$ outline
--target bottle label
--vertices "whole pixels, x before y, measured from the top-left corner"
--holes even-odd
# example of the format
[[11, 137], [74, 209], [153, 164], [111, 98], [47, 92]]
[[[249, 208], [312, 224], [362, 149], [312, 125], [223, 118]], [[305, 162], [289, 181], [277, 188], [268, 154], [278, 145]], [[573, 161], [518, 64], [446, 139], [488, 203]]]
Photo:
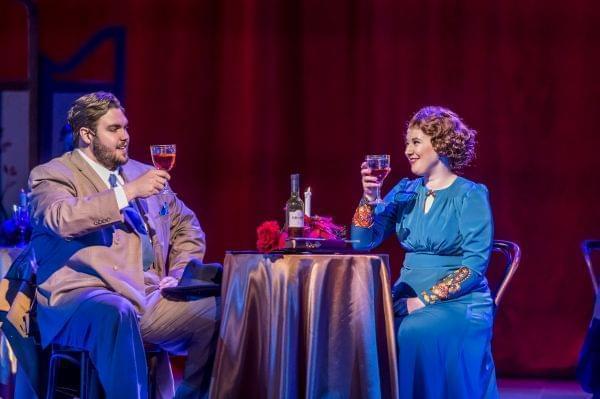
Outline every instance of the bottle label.
[[295, 210], [297, 211], [293, 211], [289, 212], [289, 227], [294, 228], [303, 228], [304, 226], [304, 214], [302, 210]]

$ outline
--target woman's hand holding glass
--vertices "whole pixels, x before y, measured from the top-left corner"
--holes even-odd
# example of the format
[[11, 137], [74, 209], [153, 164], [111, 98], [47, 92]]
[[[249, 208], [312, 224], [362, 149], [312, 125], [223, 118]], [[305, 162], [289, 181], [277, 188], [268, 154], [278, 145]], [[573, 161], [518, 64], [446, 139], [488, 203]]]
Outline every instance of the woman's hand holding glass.
[[380, 189], [383, 182], [391, 170], [390, 167], [390, 159], [389, 155], [367, 155], [365, 160], [361, 165], [361, 171], [363, 190], [363, 195], [371, 204], [376, 205], [383, 202], [380, 196]]
[[371, 175], [371, 170], [368, 166], [366, 161], [361, 164], [361, 172], [363, 192], [363, 197], [367, 199], [369, 202], [373, 202], [376, 198], [377, 190], [380, 185], [376, 176]]

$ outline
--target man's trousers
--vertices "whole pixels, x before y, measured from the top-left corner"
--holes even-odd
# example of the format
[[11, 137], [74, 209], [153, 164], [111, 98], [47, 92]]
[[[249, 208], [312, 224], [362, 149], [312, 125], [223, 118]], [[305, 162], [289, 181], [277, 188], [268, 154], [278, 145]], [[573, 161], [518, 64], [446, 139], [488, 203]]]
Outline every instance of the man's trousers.
[[[79, 347], [88, 351], [98, 374], [99, 379], [108, 399], [146, 399], [148, 390], [147, 377], [147, 368], [143, 342], [156, 345], [172, 354], [187, 354], [184, 372], [184, 378], [175, 395], [177, 399], [207, 397], [210, 381], [220, 316], [220, 298], [211, 297], [190, 301], [174, 301], [163, 298], [158, 289], [147, 296], [147, 310], [141, 318], [128, 300], [110, 290], [100, 289], [94, 295], [83, 301], [53, 342], [64, 345]], [[158, 398], [173, 398], [172, 376], [168, 362], [163, 361], [159, 368]]]

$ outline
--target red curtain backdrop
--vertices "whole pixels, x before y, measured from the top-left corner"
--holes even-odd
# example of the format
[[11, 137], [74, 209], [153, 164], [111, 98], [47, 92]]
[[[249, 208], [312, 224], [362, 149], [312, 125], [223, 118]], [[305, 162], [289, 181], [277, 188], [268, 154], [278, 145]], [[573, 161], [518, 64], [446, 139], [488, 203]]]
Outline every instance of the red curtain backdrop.
[[[598, 52], [600, 9], [596, 0], [549, 1], [519, 0], [504, 1], [290, 0], [250, 0], [176, 1], [108, 0], [101, 3], [70, 0], [39, 0], [41, 50], [57, 62], [68, 58], [93, 34], [109, 24], [127, 27], [126, 94], [124, 100], [131, 126], [133, 157], [149, 162], [148, 144], [177, 143], [177, 164], [172, 174], [174, 190], [196, 211], [208, 236], [207, 261], [222, 261], [225, 249], [254, 249], [256, 226], [268, 218], [283, 221], [283, 206], [289, 194], [289, 173], [301, 172], [301, 185], [313, 189], [313, 211], [348, 225], [360, 195], [359, 165], [366, 153], [391, 153], [393, 170], [385, 187], [410, 173], [402, 154], [406, 120], [423, 105], [438, 104], [452, 108], [479, 132], [478, 160], [464, 175], [488, 185], [494, 212], [496, 237], [517, 241], [523, 249], [523, 260], [496, 318], [494, 352], [500, 374], [571, 376], [591, 314], [594, 293], [578, 246], [584, 238], [600, 238], [598, 118], [600, 57]], [[24, 12], [15, 0], [0, 2], [0, 81], [26, 76]], [[79, 77], [106, 78], [110, 52], [100, 51], [75, 74]], [[397, 243], [390, 240], [381, 251], [390, 251], [395, 277], [403, 260]]]

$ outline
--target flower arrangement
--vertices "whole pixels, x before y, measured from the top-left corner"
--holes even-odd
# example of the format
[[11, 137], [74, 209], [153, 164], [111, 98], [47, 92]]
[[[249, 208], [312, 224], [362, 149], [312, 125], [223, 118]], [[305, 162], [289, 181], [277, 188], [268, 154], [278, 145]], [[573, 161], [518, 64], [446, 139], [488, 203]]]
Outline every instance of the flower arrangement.
[[[340, 240], [345, 238], [347, 229], [343, 226], [336, 225], [331, 217], [321, 216], [316, 215], [311, 217], [305, 215], [304, 237], [311, 238], [319, 238], [333, 240]], [[287, 232], [283, 231], [278, 222], [274, 220], [270, 220], [262, 223], [257, 229], [257, 249], [261, 252], [270, 252], [274, 250], [283, 249], [287, 238]]]

